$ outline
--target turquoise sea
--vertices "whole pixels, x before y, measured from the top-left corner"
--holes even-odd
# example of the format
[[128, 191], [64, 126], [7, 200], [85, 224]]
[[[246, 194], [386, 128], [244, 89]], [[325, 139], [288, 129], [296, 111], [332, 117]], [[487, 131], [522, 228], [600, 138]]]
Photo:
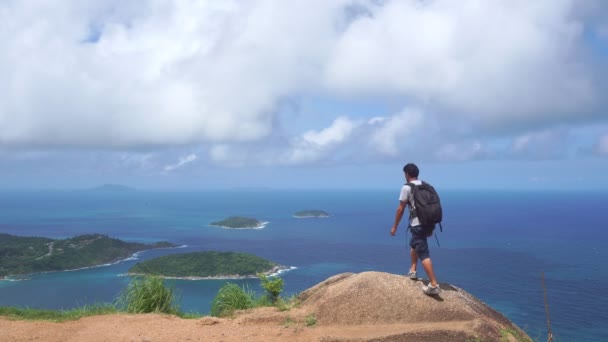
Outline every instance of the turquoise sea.
[[[79, 191], [25, 192], [0, 192], [0, 233], [61, 238], [88, 233], [101, 233], [126, 240], [145, 242], [164, 240], [187, 246], [183, 248], [146, 251], [133, 258], [111, 265], [75, 271], [28, 275], [24, 281], [0, 281], [0, 306], [65, 309], [92, 303], [111, 302], [131, 279], [122, 275], [137, 261], [167, 254], [209, 250], [250, 252], [296, 269], [283, 274], [286, 294], [297, 293], [333, 275], [344, 272], [380, 271], [402, 274], [406, 273], [409, 261], [404, 221], [395, 238], [389, 234], [398, 200], [399, 187], [393, 191], [236, 191], [212, 192], [147, 192], [103, 193]], [[539, 341], [546, 341], [547, 327], [541, 282], [541, 271], [545, 274], [551, 325], [557, 341], [608, 341], [608, 252], [606, 246], [608, 235], [605, 213], [608, 206], [608, 192], [444, 192], [439, 188], [444, 208], [444, 232], [439, 234], [441, 246], [430, 240], [431, 254], [439, 280], [461, 287], [501, 312]], [[169, 281], [182, 295], [181, 306], [184, 311], [208, 313], [211, 300], [226, 280]], [[250, 216], [269, 223], [263, 230], [229, 230], [207, 226], [211, 222], [233, 215]], [[301, 209], [323, 209], [333, 215], [325, 219], [295, 219], [292, 214]], [[234, 281], [260, 291], [257, 279]]]

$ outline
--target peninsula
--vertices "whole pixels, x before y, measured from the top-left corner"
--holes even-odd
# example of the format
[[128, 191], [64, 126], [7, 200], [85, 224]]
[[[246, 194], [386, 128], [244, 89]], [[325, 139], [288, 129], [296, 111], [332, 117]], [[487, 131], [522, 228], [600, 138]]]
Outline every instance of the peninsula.
[[41, 237], [24, 237], [5, 234], [0, 234], [0, 279], [9, 276], [54, 271], [72, 270], [112, 263], [127, 258], [137, 252], [149, 249], [177, 247], [169, 242], [160, 242], [153, 244], [146, 244], [122, 241], [105, 235], [97, 234], [82, 235], [67, 239], [53, 239]]
[[322, 210], [303, 210], [295, 213], [293, 216], [297, 218], [326, 218], [330, 216], [329, 213], [326, 212]]
[[211, 226], [216, 226], [229, 229], [263, 229], [268, 222], [262, 222], [254, 218], [243, 217], [237, 216], [233, 216], [227, 218], [223, 220], [210, 223]]
[[245, 253], [207, 251], [205, 252], [199, 252], [176, 254], [163, 256], [137, 263], [129, 271], [129, 275], [149, 275], [170, 278], [190, 279], [194, 280], [201, 279], [227, 279], [250, 278], [256, 277], [259, 272], [267, 275], [275, 273], [288, 268], [254, 255]]

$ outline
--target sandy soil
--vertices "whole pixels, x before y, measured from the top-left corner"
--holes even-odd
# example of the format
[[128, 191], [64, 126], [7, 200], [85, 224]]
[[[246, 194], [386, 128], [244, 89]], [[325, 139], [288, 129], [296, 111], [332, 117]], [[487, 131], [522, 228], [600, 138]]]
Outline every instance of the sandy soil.
[[247, 324], [238, 319], [219, 319], [208, 317], [197, 319], [181, 319], [176, 317], [156, 314], [130, 315], [119, 314], [83, 318], [79, 320], [61, 323], [16, 321], [0, 317], [0, 341], [204, 341], [291, 341], [337, 341], [360, 340], [403, 340], [396, 338], [406, 333], [445, 330], [457, 331], [470, 330], [471, 321], [455, 322], [378, 325], [342, 326], [308, 326], [297, 318], [287, 319], [279, 323], [271, 321], [265, 323]]
[[[183, 319], [173, 316], [154, 314], [131, 315], [123, 314], [89, 317], [74, 321], [61, 323], [16, 321], [0, 317], [0, 341], [223, 341], [227, 342], [254, 341], [280, 341], [363, 342], [411, 341], [422, 342], [479, 340], [488, 341], [503, 341], [502, 329], [517, 330], [522, 336], [526, 334], [502, 315], [461, 289], [448, 284], [441, 284], [442, 291], [439, 296], [427, 296], [421, 292], [422, 280], [413, 280], [402, 276], [378, 272], [365, 272], [357, 274], [347, 273], [334, 276], [300, 294], [301, 305], [286, 311], [280, 311], [276, 308], [260, 308], [239, 312], [232, 318], [215, 318]], [[511, 342], [516, 339], [507, 337]]]

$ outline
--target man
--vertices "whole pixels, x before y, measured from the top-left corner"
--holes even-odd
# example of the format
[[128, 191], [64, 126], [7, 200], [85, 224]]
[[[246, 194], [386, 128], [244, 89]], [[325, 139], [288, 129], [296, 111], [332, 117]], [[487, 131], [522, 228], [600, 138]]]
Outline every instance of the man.
[[[416, 272], [419, 258], [430, 281], [428, 285], [423, 286], [423, 292], [428, 295], [435, 295], [439, 294], [441, 290], [435, 276], [431, 259], [429, 253], [427, 240], [427, 236], [431, 235], [433, 227], [429, 227], [420, 225], [418, 218], [411, 214], [415, 207], [411, 186], [406, 184], [402, 187], [399, 199], [399, 205], [397, 210], [394, 224], [390, 232], [392, 236], [395, 236], [399, 224], [405, 211], [406, 206], [410, 206], [410, 227], [411, 232], [410, 247], [411, 265], [409, 270], [408, 277], [412, 279], [417, 279]], [[419, 173], [418, 167], [412, 163], [407, 163], [403, 169], [407, 183], [412, 183], [416, 185], [421, 185], [422, 181], [418, 179]]]

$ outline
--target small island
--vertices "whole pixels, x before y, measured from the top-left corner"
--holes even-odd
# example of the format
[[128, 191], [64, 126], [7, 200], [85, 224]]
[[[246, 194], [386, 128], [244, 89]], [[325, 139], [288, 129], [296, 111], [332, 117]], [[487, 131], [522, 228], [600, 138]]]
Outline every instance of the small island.
[[5, 234], [0, 234], [0, 279], [10, 276], [56, 271], [61, 271], [79, 269], [113, 263], [131, 256], [135, 253], [145, 250], [159, 248], [170, 248], [177, 246], [167, 242], [160, 242], [153, 244], [146, 244], [123, 241], [100, 234], [91, 234], [78, 236], [67, 239], [53, 239], [41, 237], [24, 237]]
[[210, 223], [211, 226], [216, 226], [229, 229], [261, 229], [265, 227], [268, 222], [262, 222], [256, 219], [252, 218], [242, 217], [237, 216], [233, 216], [223, 220]]
[[196, 280], [207, 279], [229, 279], [254, 278], [259, 273], [268, 275], [277, 273], [290, 268], [281, 266], [273, 262], [251, 254], [244, 253], [207, 251], [208, 252], [199, 252], [176, 254], [163, 256], [137, 263], [129, 271], [128, 275], [141, 275], [158, 276], [163, 278]]
[[320, 210], [303, 210], [295, 213], [293, 216], [297, 218], [326, 218], [330, 216], [327, 212]]

